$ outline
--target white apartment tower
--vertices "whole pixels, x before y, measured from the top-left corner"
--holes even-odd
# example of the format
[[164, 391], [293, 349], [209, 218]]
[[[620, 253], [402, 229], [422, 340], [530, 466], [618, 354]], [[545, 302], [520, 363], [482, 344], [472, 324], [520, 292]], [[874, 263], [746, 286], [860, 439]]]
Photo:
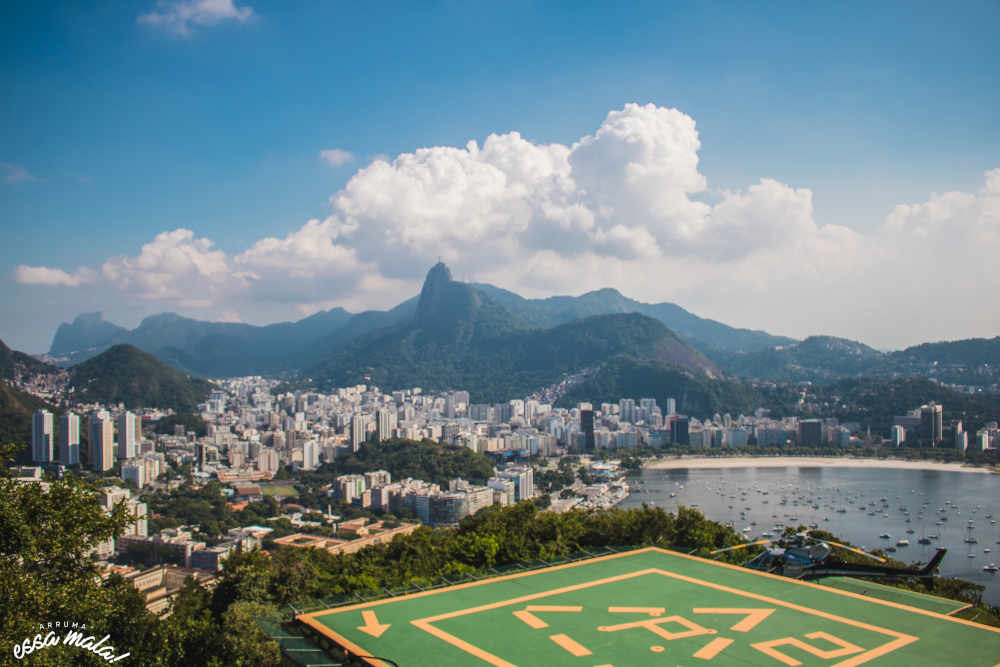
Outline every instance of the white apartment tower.
[[320, 450], [318, 441], [314, 439], [308, 439], [303, 444], [303, 458], [302, 469], [307, 470], [315, 470], [319, 465], [319, 456]]
[[391, 434], [391, 414], [389, 410], [383, 409], [379, 409], [376, 413], [376, 439], [381, 442], [389, 439]]
[[46, 410], [39, 410], [34, 413], [32, 423], [32, 462], [45, 463], [52, 462], [54, 458], [53, 445], [54, 430], [52, 413]]
[[90, 464], [92, 469], [97, 472], [103, 472], [112, 468], [114, 460], [114, 432], [114, 424], [107, 411], [101, 410], [92, 413], [89, 418], [89, 444]]
[[352, 451], [356, 452], [359, 450], [361, 443], [365, 442], [366, 428], [365, 420], [361, 414], [354, 414], [351, 419], [351, 437]]
[[118, 459], [125, 460], [135, 458], [137, 454], [136, 427], [136, 415], [126, 410], [119, 415], [117, 420], [118, 432]]
[[80, 442], [79, 429], [79, 416], [71, 412], [66, 412], [61, 416], [59, 421], [60, 427], [59, 444], [60, 454], [60, 462], [64, 465], [75, 465], [79, 463], [79, 446]]

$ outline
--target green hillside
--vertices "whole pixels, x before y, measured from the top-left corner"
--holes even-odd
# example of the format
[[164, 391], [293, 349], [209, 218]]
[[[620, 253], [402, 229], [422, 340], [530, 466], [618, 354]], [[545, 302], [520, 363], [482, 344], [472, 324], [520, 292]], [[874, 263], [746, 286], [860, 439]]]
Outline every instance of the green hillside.
[[995, 366], [1000, 365], [1000, 335], [991, 339], [978, 338], [944, 342], [926, 343], [908, 348], [890, 355], [898, 363], [914, 362], [950, 364], [974, 367], [985, 364]]
[[205, 380], [189, 377], [179, 371], [164, 364], [150, 354], [130, 345], [116, 345], [101, 354], [69, 369], [73, 400], [77, 402], [123, 403], [130, 409], [145, 407], [172, 408], [179, 411], [189, 412], [196, 411], [198, 403], [206, 399], [213, 385]]
[[557, 404], [562, 407], [571, 407], [580, 402], [600, 403], [605, 402], [615, 403], [623, 397], [655, 397], [659, 406], [665, 406], [667, 397], [676, 399], [678, 412], [700, 418], [710, 417], [715, 413], [748, 414], [761, 405], [762, 398], [751, 386], [723, 379], [714, 379], [687, 369], [657, 361], [620, 356], [607, 363], [595, 374], [572, 388]]
[[43, 400], [24, 392], [18, 391], [0, 380], [0, 444], [16, 443], [23, 446], [18, 455], [18, 463], [28, 463], [31, 456], [27, 453], [30, 448], [32, 433], [32, 414], [39, 409], [48, 409], [58, 414], [54, 408]]
[[718, 353], [713, 356], [726, 370], [736, 375], [764, 379], [779, 382], [828, 381], [845, 377], [871, 376], [888, 369], [885, 354], [859, 342], [828, 336], [812, 336], [802, 341], [768, 348], [747, 354], [732, 354]]
[[19, 370], [21, 374], [31, 375], [59, 373], [60, 369], [37, 360], [29, 355], [10, 349], [0, 340], [0, 379], [12, 380], [15, 375], [15, 370]]

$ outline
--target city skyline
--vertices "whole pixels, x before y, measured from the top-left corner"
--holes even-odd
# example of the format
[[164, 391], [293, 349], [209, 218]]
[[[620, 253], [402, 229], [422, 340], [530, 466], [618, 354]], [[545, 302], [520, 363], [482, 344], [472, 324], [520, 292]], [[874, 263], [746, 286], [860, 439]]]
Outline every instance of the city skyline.
[[[733, 5], [636, 5], [627, 13], [555, 3], [484, 8], [453, 7], [315, 8], [308, 14], [267, 2], [165, 1], [70, 7], [49, 3], [6, 9], [0, 88], [10, 100], [0, 132], [0, 214], [11, 242], [0, 253], [0, 283], [6, 317], [0, 337], [13, 348], [45, 352], [57, 325], [90, 310], [131, 329], [146, 315], [170, 310], [201, 319], [264, 323], [298, 319], [323, 308], [386, 309], [416, 294], [425, 272], [440, 256], [461, 279], [494, 284], [531, 298], [610, 287], [645, 302], [674, 302], [701, 317], [796, 338], [828, 333], [891, 349], [927, 341], [997, 336], [1000, 314], [992, 307], [1000, 280], [988, 267], [1000, 248], [1000, 137], [991, 114], [1000, 97], [990, 65], [990, 30], [1000, 10], [987, 2], [954, 8], [906, 4], [809, 8], [776, 4], [763, 13]], [[43, 49], [35, 35], [51, 36]]]

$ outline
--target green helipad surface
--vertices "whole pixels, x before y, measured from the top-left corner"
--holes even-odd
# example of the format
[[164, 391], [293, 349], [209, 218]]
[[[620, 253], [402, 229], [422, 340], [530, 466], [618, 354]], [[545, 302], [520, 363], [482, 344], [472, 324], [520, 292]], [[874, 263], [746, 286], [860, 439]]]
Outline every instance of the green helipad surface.
[[[923, 609], [652, 548], [647, 548], [567, 565], [464, 584], [448, 588], [302, 615], [299, 619], [355, 655], [384, 656], [405, 667], [469, 665], [619, 667], [658, 665], [673, 667], [697, 665], [807, 665], [992, 666], [1000, 664], [1000, 631]], [[389, 663], [373, 658], [368, 663], [381, 666]]]
[[947, 615], [951, 614], [971, 606], [962, 602], [920, 593], [859, 579], [847, 577], [826, 577], [816, 582], [822, 585], [852, 592], [862, 595], [899, 603]]

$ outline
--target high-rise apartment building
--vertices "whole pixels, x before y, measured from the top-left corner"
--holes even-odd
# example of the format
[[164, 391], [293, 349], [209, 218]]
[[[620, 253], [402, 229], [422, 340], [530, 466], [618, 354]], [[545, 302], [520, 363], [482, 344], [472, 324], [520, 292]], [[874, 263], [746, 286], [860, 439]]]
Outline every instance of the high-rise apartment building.
[[622, 421], [631, 422], [636, 422], [636, 405], [634, 399], [625, 398], [619, 400], [619, 416]]
[[581, 431], [584, 436], [584, 450], [588, 452], [594, 451], [596, 447], [594, 432], [594, 412], [590, 403], [581, 404], [580, 415]]
[[71, 412], [66, 412], [60, 417], [59, 424], [59, 440], [60, 462], [64, 465], [75, 465], [79, 463], [80, 457], [79, 447], [80, 443], [79, 423], [79, 416]]
[[118, 451], [117, 455], [119, 459], [124, 460], [135, 458], [137, 454], [136, 425], [136, 415], [126, 410], [119, 415], [117, 419], [118, 437]]
[[303, 456], [302, 469], [307, 470], [315, 470], [319, 465], [319, 459], [320, 449], [318, 441], [314, 439], [308, 439], [303, 444]]
[[356, 452], [359, 450], [360, 446], [366, 439], [366, 426], [364, 418], [362, 414], [353, 414], [351, 421], [351, 439], [352, 451]]
[[380, 409], [376, 411], [376, 440], [380, 442], [387, 440], [391, 437], [391, 431], [392, 427], [391, 420], [391, 412], [386, 409]]
[[689, 422], [688, 417], [677, 417], [671, 421], [670, 425], [671, 439], [672, 443], [680, 445], [690, 445]]
[[91, 413], [88, 427], [90, 466], [95, 472], [103, 472], [112, 468], [114, 459], [114, 424], [109, 414], [102, 410]]
[[819, 446], [823, 444], [825, 440], [824, 436], [823, 421], [819, 419], [805, 419], [799, 421], [798, 445], [803, 446]]
[[32, 421], [32, 461], [39, 463], [48, 463], [53, 461], [54, 457], [53, 447], [54, 441], [53, 414], [46, 410], [39, 410], [34, 413]]
[[277, 472], [280, 466], [280, 461], [278, 453], [275, 449], [269, 448], [261, 448], [257, 460], [257, 469], [264, 472], [267, 472], [273, 475]]
[[510, 465], [498, 472], [498, 477], [513, 482], [515, 487], [515, 501], [519, 501], [533, 498], [535, 494], [533, 483], [533, 470], [531, 466], [523, 465]]
[[955, 448], [960, 451], [965, 452], [968, 448], [968, 433], [963, 431], [955, 434]]
[[932, 401], [928, 404], [920, 407], [920, 418], [919, 437], [922, 443], [935, 446], [942, 441], [943, 435], [943, 406]]

